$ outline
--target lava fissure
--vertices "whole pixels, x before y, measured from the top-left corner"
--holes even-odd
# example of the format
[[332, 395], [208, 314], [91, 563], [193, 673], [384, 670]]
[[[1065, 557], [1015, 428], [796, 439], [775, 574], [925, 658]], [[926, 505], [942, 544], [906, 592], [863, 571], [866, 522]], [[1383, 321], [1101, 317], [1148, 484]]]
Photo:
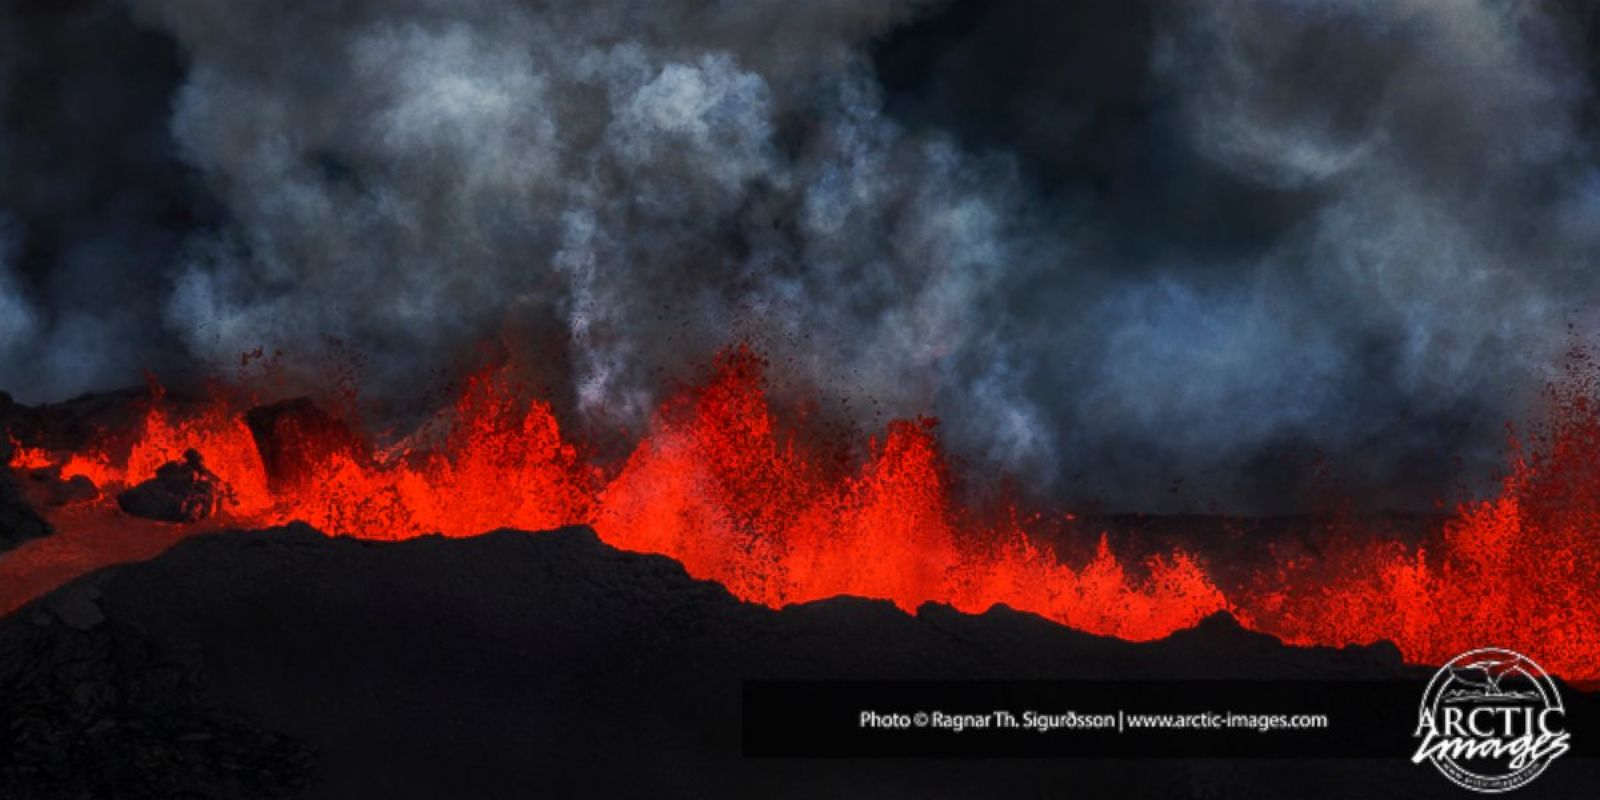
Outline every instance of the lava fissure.
[[[1178, 547], [1132, 562], [1101, 532], [1089, 552], [1065, 561], [1012, 503], [983, 513], [957, 502], [932, 419], [896, 421], [868, 444], [854, 469], [839, 469], [836, 447], [814, 446], [780, 427], [767, 400], [761, 360], [742, 348], [719, 356], [710, 380], [666, 402], [647, 435], [619, 465], [596, 466], [564, 437], [552, 408], [489, 371], [469, 379], [453, 408], [410, 438], [380, 449], [336, 417], [302, 400], [241, 409], [221, 397], [181, 414], [156, 391], [130, 444], [107, 431], [83, 449], [57, 453], [12, 437], [10, 467], [43, 480], [92, 482], [91, 500], [54, 504], [47, 515], [59, 532], [0, 557], [0, 577], [26, 577], [4, 582], [3, 612], [75, 575], [115, 561], [149, 557], [190, 532], [303, 521], [331, 535], [396, 539], [436, 532], [460, 537], [502, 527], [538, 530], [587, 523], [613, 547], [673, 556], [695, 577], [718, 581], [742, 599], [775, 607], [845, 594], [889, 599], [907, 611], [931, 601], [976, 613], [1002, 603], [1092, 633], [1143, 641], [1158, 638], [1226, 609], [1248, 626], [1298, 644], [1346, 645], [1391, 639], [1413, 662], [1440, 662], [1463, 650], [1491, 643], [1536, 655], [1547, 668], [1573, 679], [1594, 679], [1600, 647], [1600, 546], [1590, 534], [1600, 515], [1600, 414], [1583, 390], [1552, 395], [1557, 413], [1547, 435], [1518, 450], [1498, 497], [1464, 504], [1420, 544], [1362, 534], [1351, 519], [1335, 519], [1316, 558], [1284, 551], [1245, 577], [1219, 578], [1196, 553]], [[224, 489], [221, 511], [184, 525], [158, 525], [119, 514], [114, 499], [193, 450]]]

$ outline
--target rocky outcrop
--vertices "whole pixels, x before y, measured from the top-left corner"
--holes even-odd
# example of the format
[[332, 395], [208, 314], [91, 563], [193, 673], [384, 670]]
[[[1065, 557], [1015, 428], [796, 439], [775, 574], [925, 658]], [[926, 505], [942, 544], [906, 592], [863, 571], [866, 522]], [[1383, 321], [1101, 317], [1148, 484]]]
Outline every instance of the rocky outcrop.
[[205, 467], [200, 453], [192, 449], [185, 452], [183, 460], [170, 462], [158, 468], [155, 476], [117, 495], [117, 504], [126, 514], [159, 521], [178, 523], [191, 523], [206, 519], [219, 510], [227, 496], [228, 488], [221, 479]]

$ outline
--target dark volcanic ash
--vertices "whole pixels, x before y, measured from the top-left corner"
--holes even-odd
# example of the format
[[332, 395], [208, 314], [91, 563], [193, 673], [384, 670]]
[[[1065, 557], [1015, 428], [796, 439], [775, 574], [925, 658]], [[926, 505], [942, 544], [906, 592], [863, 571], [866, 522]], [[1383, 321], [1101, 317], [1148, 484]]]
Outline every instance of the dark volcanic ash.
[[1600, 198], [1583, 16], [1554, 5], [1239, 2], [1223, 4], [814, 2], [656, 3], [213, 2], [148, 0], [120, 5], [19, 3], [0, 13], [0, 77], [6, 87], [0, 166], [0, 386], [31, 402], [128, 383], [146, 366], [182, 377], [227, 371], [247, 350], [282, 350], [287, 376], [312, 389], [333, 360], [353, 361], [364, 391], [402, 407], [461, 370], [484, 340], [504, 341], [583, 418], [640, 427], [669, 381], [737, 340], [770, 354], [779, 394], [823, 397], [875, 427], [885, 415], [937, 414], [957, 456], [1025, 476], [1030, 490], [1136, 509], [1278, 510], [1298, 503], [1319, 461], [1374, 505], [1422, 503], [1496, 463], [1503, 421], [1517, 418], [1572, 335], [1590, 330]]

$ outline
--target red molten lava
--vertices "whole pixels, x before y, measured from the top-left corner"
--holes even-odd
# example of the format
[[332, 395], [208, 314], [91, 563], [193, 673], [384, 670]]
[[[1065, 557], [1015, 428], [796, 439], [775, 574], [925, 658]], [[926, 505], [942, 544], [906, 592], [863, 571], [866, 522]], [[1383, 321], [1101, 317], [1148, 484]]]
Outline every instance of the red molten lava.
[[1226, 607], [1224, 599], [1193, 560], [1181, 554], [1145, 563], [1148, 575], [1135, 581], [1103, 543], [1085, 567], [1074, 570], [1036, 547], [1010, 514], [987, 526], [969, 522], [977, 515], [953, 504], [931, 420], [893, 422], [882, 439], [871, 443], [867, 460], [854, 474], [833, 475], [827, 459], [807, 450], [802, 442], [780, 436], [763, 392], [759, 361], [743, 352], [720, 359], [715, 378], [706, 386], [668, 403], [651, 434], [600, 494], [593, 523], [603, 539], [621, 548], [663, 553], [681, 560], [694, 575], [720, 581], [741, 598], [776, 606], [845, 594], [889, 599], [908, 611], [925, 602], [943, 602], [967, 611], [983, 611], [997, 603], [1032, 611], [1081, 630], [1139, 640], [1161, 637]]
[[[718, 581], [742, 599], [775, 607], [843, 594], [885, 598], [908, 610], [931, 601], [978, 613], [998, 603], [1037, 613], [1079, 630], [1137, 640], [1158, 638], [1226, 609], [1247, 625], [1295, 643], [1339, 645], [1389, 639], [1413, 662], [1437, 663], [1486, 643], [1518, 649], [1571, 680], [1600, 678], [1600, 545], [1592, 533], [1600, 519], [1600, 418], [1586, 386], [1554, 394], [1551, 432], [1518, 456], [1498, 498], [1459, 507], [1439, 535], [1420, 544], [1336, 533], [1316, 559], [1285, 556], [1226, 591], [1197, 557], [1178, 550], [1134, 562], [1117, 555], [1103, 534], [1089, 552], [1060, 554], [1011, 507], [985, 512], [957, 503], [931, 420], [894, 421], [879, 439], [832, 448], [780, 425], [767, 400], [761, 360], [741, 348], [719, 358], [708, 381], [663, 403], [648, 434], [619, 466], [593, 466], [564, 438], [552, 410], [494, 372], [471, 378], [456, 405], [400, 442], [381, 449], [332, 416], [291, 404], [242, 411], [221, 398], [185, 414], [157, 394], [130, 446], [107, 434], [83, 452], [61, 454], [14, 446], [13, 469], [60, 466], [63, 477], [86, 476], [102, 489], [99, 501], [60, 508], [49, 516], [59, 532], [0, 556], [0, 614], [90, 568], [150, 556], [192, 531], [305, 521], [330, 534], [394, 540], [433, 532], [462, 537], [505, 526], [533, 530], [588, 523], [613, 547], [673, 556], [695, 577]], [[193, 447], [231, 491], [222, 516], [184, 527], [137, 521], [119, 513], [110, 498]]]
[[1564, 381], [1546, 390], [1548, 419], [1527, 447], [1513, 435], [1511, 444], [1512, 464], [1496, 498], [1459, 505], [1436, 538], [1417, 547], [1344, 535], [1330, 537], [1337, 546], [1316, 559], [1286, 559], [1236, 599], [1242, 622], [1293, 643], [1342, 645], [1386, 639], [1395, 642], [1410, 661], [1436, 664], [1475, 647], [1502, 646], [1530, 655], [1546, 669], [1578, 682], [1600, 680], [1600, 415], [1593, 367], [1584, 353], [1574, 353]]

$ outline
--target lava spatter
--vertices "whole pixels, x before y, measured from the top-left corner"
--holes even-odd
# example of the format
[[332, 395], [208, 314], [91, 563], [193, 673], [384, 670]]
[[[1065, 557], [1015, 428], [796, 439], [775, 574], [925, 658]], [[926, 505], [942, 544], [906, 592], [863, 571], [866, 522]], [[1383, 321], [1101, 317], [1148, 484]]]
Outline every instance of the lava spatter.
[[[718, 356], [706, 380], [667, 399], [630, 455], [616, 463], [594, 464], [562, 431], [553, 409], [493, 370], [469, 378], [458, 400], [411, 437], [381, 446], [356, 433], [357, 428], [303, 404], [246, 410], [218, 396], [196, 409], [181, 410], [156, 393], [127, 446], [111, 432], [77, 452], [55, 453], [16, 444], [10, 466], [19, 470], [59, 466], [63, 477], [83, 475], [102, 487], [131, 486], [192, 448], [232, 491], [220, 518], [140, 540], [124, 531], [151, 527], [117, 515], [109, 500], [54, 512], [57, 535], [25, 544], [0, 560], [7, 609], [87, 569], [150, 555], [189, 532], [305, 521], [329, 534], [392, 540], [434, 532], [462, 537], [505, 526], [533, 530], [588, 523], [613, 547], [672, 556], [696, 577], [717, 581], [742, 599], [775, 607], [840, 595], [884, 598], [909, 611], [931, 601], [978, 613], [1000, 603], [1088, 632], [1137, 640], [1156, 639], [1226, 609], [1248, 626], [1294, 643], [1338, 645], [1391, 639], [1411, 662], [1438, 662], [1487, 640], [1539, 655], [1540, 662], [1570, 679], [1593, 679], [1600, 652], [1600, 545], [1591, 534], [1600, 518], [1600, 424], [1591, 386], [1574, 379], [1553, 394], [1548, 434], [1515, 448], [1512, 467], [1496, 497], [1459, 505], [1439, 532], [1419, 543], [1336, 528], [1315, 558], [1284, 555], [1244, 580], [1221, 580], [1207, 568], [1203, 554], [1173, 549], [1137, 560], [1122, 554], [1107, 535], [1075, 536], [1077, 556], [1063, 559], [1054, 543], [1022, 521], [1041, 518], [1010, 505], [978, 510], [961, 504], [932, 419], [894, 421], [878, 436], [858, 442], [825, 442], [782, 425], [767, 396], [763, 361], [743, 347]], [[841, 468], [838, 453], [856, 454]]]

